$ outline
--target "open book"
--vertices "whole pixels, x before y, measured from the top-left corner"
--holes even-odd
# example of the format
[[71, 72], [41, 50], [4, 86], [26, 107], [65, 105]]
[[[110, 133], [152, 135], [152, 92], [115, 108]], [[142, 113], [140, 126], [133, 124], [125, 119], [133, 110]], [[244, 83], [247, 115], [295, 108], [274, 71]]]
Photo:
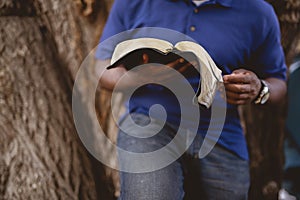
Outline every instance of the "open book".
[[198, 102], [208, 108], [210, 107], [213, 101], [219, 82], [223, 82], [222, 76], [222, 72], [216, 65], [210, 56], [203, 47], [196, 43], [189, 41], [181, 41], [173, 46], [170, 42], [163, 40], [152, 38], [140, 38], [123, 41], [116, 46], [111, 59], [111, 65], [107, 69], [114, 68], [122, 64], [125, 68], [129, 70], [141, 64], [136, 58], [141, 58], [143, 53], [146, 53], [149, 57], [149, 63], [167, 64], [181, 57], [190, 61], [195, 57], [200, 65], [200, 79], [201, 81], [199, 91], [201, 91], [197, 98]]

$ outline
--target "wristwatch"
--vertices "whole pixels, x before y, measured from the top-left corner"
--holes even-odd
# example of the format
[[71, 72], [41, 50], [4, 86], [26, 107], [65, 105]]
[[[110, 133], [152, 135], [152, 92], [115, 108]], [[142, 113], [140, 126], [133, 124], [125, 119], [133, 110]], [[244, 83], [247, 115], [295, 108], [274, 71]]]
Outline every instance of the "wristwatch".
[[269, 88], [267, 84], [264, 80], [261, 80], [261, 84], [262, 86], [260, 92], [258, 96], [254, 101], [255, 104], [265, 104], [269, 98], [270, 94], [270, 92]]

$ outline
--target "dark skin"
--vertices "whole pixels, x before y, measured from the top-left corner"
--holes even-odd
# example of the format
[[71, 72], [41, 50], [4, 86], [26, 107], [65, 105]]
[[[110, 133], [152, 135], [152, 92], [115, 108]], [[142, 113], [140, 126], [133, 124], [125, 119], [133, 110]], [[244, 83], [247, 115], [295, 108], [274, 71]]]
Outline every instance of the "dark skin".
[[[153, 66], [148, 66], [142, 71], [137, 72], [132, 70], [131, 71], [127, 71], [124, 66], [121, 65], [115, 68], [109, 70], [103, 69], [103, 66], [108, 66], [110, 61], [109, 60], [103, 61], [98, 60], [96, 66], [99, 66], [96, 68], [96, 72], [99, 75], [103, 73], [100, 79], [100, 83], [103, 88], [110, 90], [114, 90], [117, 83], [122, 77], [122, 84], [116, 90], [124, 90], [132, 88], [148, 81], [157, 82], [161, 82], [174, 81], [172, 74], [169, 69], [161, 67]], [[189, 67], [194, 67], [191, 65], [195, 65], [195, 63], [186, 63], [182, 58], [174, 61], [166, 65], [169, 67], [175, 69], [179, 72], [183, 72]], [[147, 64], [149, 59], [147, 55], [144, 53], [141, 65], [143, 64]]]
[[[110, 90], [114, 90], [115, 86], [122, 76], [124, 80], [118, 90], [125, 90], [150, 79], [150, 80], [157, 81], [163, 80], [167, 81], [172, 79], [169, 72], [156, 66], [149, 66], [147, 72], [144, 74], [136, 73], [131, 71], [127, 71], [124, 66], [120, 66], [116, 68], [107, 70], [100, 66], [108, 66], [109, 60], [104, 61], [97, 61], [97, 65], [96, 72], [100, 75], [103, 71], [103, 74], [100, 80], [101, 87]], [[234, 70], [231, 74], [223, 76], [224, 84], [226, 92], [226, 98], [228, 103], [235, 105], [243, 105], [248, 104], [254, 101], [257, 97], [261, 89], [262, 85], [260, 80], [254, 72], [248, 70], [242, 69], [237, 69], [239, 70]], [[267, 102], [269, 104], [273, 104], [280, 103], [284, 97], [286, 93], [286, 84], [283, 80], [276, 78], [268, 78], [264, 80], [266, 81], [270, 90], [270, 96]], [[182, 59], [178, 59], [170, 63], [166, 66], [176, 69], [180, 72], [185, 71], [189, 67], [193, 67], [191, 63], [185, 63]], [[143, 56], [143, 64], [148, 63], [149, 58], [145, 53]]]
[[[230, 75], [223, 76], [224, 83], [226, 92], [227, 102], [231, 104], [238, 105], [242, 105], [250, 103], [254, 101], [257, 97], [259, 93], [262, 86], [260, 80], [254, 72], [247, 70], [243, 69], [234, 70]], [[267, 102], [269, 104], [274, 104], [278, 103], [282, 100], [286, 93], [286, 84], [283, 80], [276, 78], [268, 78], [263, 80], [265, 80], [270, 90], [270, 96]]]

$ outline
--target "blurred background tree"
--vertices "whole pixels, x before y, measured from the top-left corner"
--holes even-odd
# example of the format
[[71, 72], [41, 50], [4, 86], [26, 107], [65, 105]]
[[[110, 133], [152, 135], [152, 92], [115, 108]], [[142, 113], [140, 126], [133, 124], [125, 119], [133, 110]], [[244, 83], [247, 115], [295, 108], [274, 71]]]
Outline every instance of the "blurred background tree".
[[[117, 172], [104, 166], [90, 155], [85, 149], [77, 136], [72, 116], [71, 103], [73, 83], [78, 69], [82, 61], [97, 44], [110, 9], [113, 0], [0, 0], [0, 7], [0, 154], [0, 199], [114, 199], [118, 194], [119, 189]], [[282, 143], [284, 135], [284, 126], [285, 106], [273, 107], [246, 106], [241, 109], [251, 158], [251, 173], [252, 181], [250, 193], [250, 199], [275, 199], [281, 182], [282, 152]], [[300, 0], [270, 0], [276, 11], [281, 24], [282, 32], [282, 41], [288, 64], [299, 47], [300, 33]], [[115, 140], [116, 132], [110, 111], [110, 93], [101, 90], [97, 95], [96, 106], [99, 111], [99, 119], [111, 140]], [[104, 144], [98, 144], [102, 151], [115, 162], [112, 150]], [[87, 107], [83, 111], [87, 118], [93, 107]], [[86, 74], [87, 84], [80, 89], [88, 89], [88, 80], [92, 74]], [[84, 104], [86, 98], [81, 97]], [[90, 137], [95, 137], [92, 133]]]
[[[283, 143], [285, 127], [286, 106], [284, 101], [280, 106], [258, 106], [250, 105], [242, 107], [241, 114], [243, 119], [250, 156], [251, 184], [249, 198], [254, 200], [261, 199], [277, 199], [277, 194], [281, 186], [282, 174], [282, 169], [284, 160], [283, 155]], [[293, 58], [296, 52], [300, 50], [300, 25], [300, 0], [288, 0], [284, 1], [280, 0], [268, 0], [268, 2], [272, 4], [277, 14], [281, 27], [282, 39], [282, 43], [286, 56], [286, 61], [287, 65], [291, 64]]]

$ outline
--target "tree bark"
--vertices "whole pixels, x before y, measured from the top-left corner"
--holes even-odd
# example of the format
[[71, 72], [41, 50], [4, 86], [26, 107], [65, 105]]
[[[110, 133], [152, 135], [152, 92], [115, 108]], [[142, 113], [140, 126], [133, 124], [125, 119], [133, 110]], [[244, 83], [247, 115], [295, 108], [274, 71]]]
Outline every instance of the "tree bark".
[[[37, 25], [37, 20], [31, 17], [9, 17], [0, 18], [1, 44], [5, 43], [0, 61], [1, 65], [1, 116], [2, 148], [1, 171], [6, 171], [1, 176], [2, 185], [5, 199], [26, 199], [30, 198], [39, 199], [47, 197], [53, 199], [67, 199], [88, 198], [95, 199], [95, 188], [91, 171], [91, 165], [84, 150], [77, 139], [72, 119], [69, 95], [71, 87], [70, 77], [61, 71], [57, 58], [52, 54], [50, 45], [46, 42], [41, 30]], [[89, 194], [89, 188], [93, 188]]]
[[5, 0], [0, 2], [0, 128], [1, 132], [0, 139], [0, 199], [110, 199], [114, 195], [109, 189], [110, 179], [103, 166], [89, 155], [81, 143], [76, 133], [72, 116], [71, 105], [72, 88], [76, 73], [82, 60], [97, 43], [100, 34], [107, 15], [107, 1], [95, 1], [91, 0], [83, 1], [29, 0]]
[[[246, 131], [246, 135], [250, 156], [251, 178], [251, 185], [249, 195], [249, 200], [264, 199], [277, 199], [279, 190], [281, 186], [283, 162], [284, 162], [283, 153], [283, 147], [285, 120], [286, 100], [284, 100], [281, 105], [273, 106], [264, 106], [250, 105], [244, 106], [241, 110], [241, 114], [243, 119], [243, 123]], [[290, 64], [295, 53], [300, 50], [299, 46], [300, 36], [300, 28], [299, 24], [300, 20], [300, 2], [296, 0], [278, 1], [280, 0], [269, 0], [276, 12], [281, 26], [282, 39], [282, 43], [286, 56], [286, 64]]]

